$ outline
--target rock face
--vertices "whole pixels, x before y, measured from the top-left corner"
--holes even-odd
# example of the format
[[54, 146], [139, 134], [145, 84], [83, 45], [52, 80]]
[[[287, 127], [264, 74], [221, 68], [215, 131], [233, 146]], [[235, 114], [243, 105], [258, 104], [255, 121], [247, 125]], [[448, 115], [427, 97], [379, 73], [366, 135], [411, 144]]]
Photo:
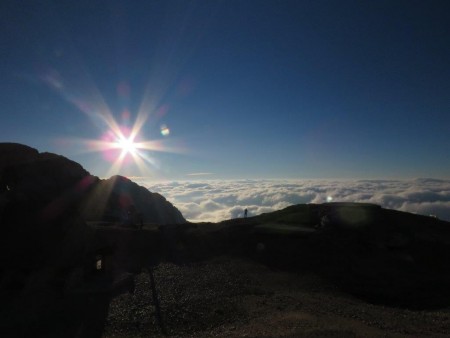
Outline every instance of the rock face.
[[[48, 153], [31, 152], [28, 148], [23, 154], [19, 145], [13, 145], [14, 156], [9, 156], [9, 146], [1, 145], [0, 154], [6, 149], [6, 156], [1, 156], [0, 169], [0, 191], [5, 199], [11, 204], [2, 216], [13, 218], [17, 216], [45, 221], [55, 219], [68, 212], [73, 212], [76, 205], [82, 200], [84, 195], [98, 179], [92, 176], [77, 163], [60, 156]], [[11, 210], [11, 206], [21, 204], [22, 210]]]
[[24, 145], [13, 143], [0, 143], [0, 172], [6, 166], [24, 163], [30, 162], [36, 160], [39, 156], [39, 152], [35, 149]]
[[[30, 309], [32, 302], [43, 306], [37, 298], [39, 294], [38, 290], [45, 290], [65, 279], [68, 272], [82, 261], [88, 251], [93, 232], [80, 217], [76, 209], [85, 194], [99, 180], [92, 176], [78, 164], [61, 156], [47, 153], [40, 153], [35, 149], [18, 144], [2, 143], [0, 148], [0, 302], [5, 308]], [[31, 309], [29, 315], [34, 315]]]
[[[62, 156], [49, 153], [40, 153], [35, 149], [23, 145], [11, 143], [1, 143], [0, 148], [0, 213], [0, 219], [14, 218], [15, 216], [33, 213], [33, 218], [38, 217], [45, 220], [59, 217], [66, 212], [80, 210], [83, 219], [93, 221], [131, 222], [130, 216], [145, 222], [164, 224], [172, 223], [177, 224], [186, 222], [180, 212], [162, 196], [156, 193], [152, 193], [146, 189], [121, 176], [115, 176], [107, 180], [101, 180], [89, 174], [81, 165]], [[20, 210], [11, 209], [11, 204], [5, 214], [1, 211], [6, 207], [7, 200], [13, 200], [21, 205]]]
[[[88, 251], [92, 240], [93, 230], [86, 225], [86, 220], [98, 221], [110, 219], [116, 223], [130, 222], [130, 209], [144, 222], [165, 223], [185, 223], [182, 214], [161, 196], [150, 192], [125, 178], [117, 176], [105, 181], [89, 174], [81, 165], [62, 156], [49, 153], [40, 153], [35, 149], [23, 145], [11, 143], [0, 143], [0, 237], [0, 289], [12, 287], [19, 290], [24, 288], [29, 275], [36, 269], [40, 269], [44, 266], [52, 266], [55, 271], [68, 271], [74, 266], [81, 264]], [[58, 279], [54, 273], [48, 273], [49, 278], [53, 280]]]
[[161, 195], [156, 193], [152, 193], [147, 189], [138, 185], [125, 177], [119, 176], [114, 176], [109, 179], [98, 182], [92, 191], [90, 191], [81, 208], [83, 217], [88, 220], [117, 222], [125, 224], [129, 224], [142, 222], [146, 223], [169, 224], [178, 224], [186, 222], [181, 213]]
[[[0, 143], [0, 333], [2, 337], [15, 337], [22, 322], [30, 324], [24, 336], [61, 336], [61, 334], [50, 334], [56, 321], [62, 329], [80, 320], [89, 301], [88, 297], [71, 297], [69, 292], [78, 286], [87, 284], [95, 272], [91, 265], [97, 254], [94, 228], [87, 225], [86, 220], [97, 221], [107, 220], [122, 224], [136, 221], [137, 215], [142, 222], [165, 223], [185, 223], [183, 216], [175, 207], [158, 194], [154, 194], [123, 177], [116, 176], [108, 180], [101, 180], [87, 172], [81, 165], [62, 156], [49, 153], [40, 153], [35, 149], [23, 145], [11, 143]], [[106, 287], [113, 283], [106, 278], [102, 285]], [[138, 237], [139, 231], [125, 231]], [[55, 314], [61, 314], [61, 318], [55, 320]], [[103, 300], [97, 304], [108, 304]], [[42, 328], [45, 332], [35, 331]], [[130, 216], [136, 217], [131, 221]]]

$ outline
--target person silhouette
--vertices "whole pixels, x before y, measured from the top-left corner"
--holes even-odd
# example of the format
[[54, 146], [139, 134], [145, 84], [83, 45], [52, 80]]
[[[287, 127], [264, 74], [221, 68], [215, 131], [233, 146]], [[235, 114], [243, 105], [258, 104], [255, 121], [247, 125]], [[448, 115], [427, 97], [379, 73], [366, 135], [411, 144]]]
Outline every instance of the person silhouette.
[[247, 218], [248, 211], [247, 208], [244, 210], [244, 218]]

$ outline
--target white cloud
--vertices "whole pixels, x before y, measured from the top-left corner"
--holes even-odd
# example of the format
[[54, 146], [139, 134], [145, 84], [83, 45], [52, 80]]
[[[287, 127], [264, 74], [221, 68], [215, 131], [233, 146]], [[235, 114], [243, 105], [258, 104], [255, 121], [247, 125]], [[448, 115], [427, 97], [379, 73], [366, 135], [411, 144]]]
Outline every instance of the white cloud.
[[243, 217], [244, 209], [247, 208], [250, 216], [281, 209], [290, 205], [306, 203], [324, 203], [331, 197], [333, 202], [345, 201], [350, 202], [363, 202], [379, 204], [383, 207], [427, 215], [435, 215], [441, 219], [450, 221], [450, 180], [422, 179], [414, 180], [306, 180], [244, 180], [226, 181], [214, 180], [185, 182], [181, 181], [152, 184], [147, 186], [150, 191], [162, 194], [180, 210], [186, 219], [193, 221], [211, 221], [215, 222], [236, 217]]

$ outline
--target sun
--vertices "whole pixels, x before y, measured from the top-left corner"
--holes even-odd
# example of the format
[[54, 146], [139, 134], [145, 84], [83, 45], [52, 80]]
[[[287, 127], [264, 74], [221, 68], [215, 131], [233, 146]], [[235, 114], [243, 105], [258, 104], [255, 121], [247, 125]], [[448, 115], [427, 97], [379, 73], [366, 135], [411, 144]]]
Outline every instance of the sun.
[[135, 154], [135, 153], [137, 149], [137, 144], [130, 138], [121, 137], [116, 143], [117, 147], [122, 150], [122, 153], [125, 154]]

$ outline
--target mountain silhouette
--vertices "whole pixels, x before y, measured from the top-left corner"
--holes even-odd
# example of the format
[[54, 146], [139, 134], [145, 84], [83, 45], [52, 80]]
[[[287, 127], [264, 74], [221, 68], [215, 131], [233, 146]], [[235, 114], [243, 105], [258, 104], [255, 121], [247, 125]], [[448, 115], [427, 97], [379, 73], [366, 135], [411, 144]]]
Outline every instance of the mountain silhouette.
[[28, 210], [39, 210], [42, 217], [52, 218], [69, 211], [78, 210], [83, 219], [91, 221], [114, 221], [121, 222], [132, 205], [141, 216], [143, 222], [163, 224], [168, 223], [186, 223], [181, 213], [160, 194], [152, 193], [147, 189], [138, 185], [124, 177], [114, 176], [106, 180], [102, 180], [86, 171], [81, 165], [62, 156], [50, 153], [40, 153], [35, 149], [23, 145], [11, 143], [0, 143], [0, 191], [9, 191], [8, 196], [16, 198], [23, 196], [24, 200], [20, 203], [29, 203]]

